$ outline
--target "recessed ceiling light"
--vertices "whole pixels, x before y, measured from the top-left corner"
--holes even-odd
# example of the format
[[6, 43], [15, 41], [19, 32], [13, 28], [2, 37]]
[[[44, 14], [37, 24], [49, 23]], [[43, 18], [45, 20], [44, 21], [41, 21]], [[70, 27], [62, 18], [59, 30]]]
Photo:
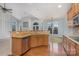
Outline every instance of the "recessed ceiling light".
[[63, 5], [58, 5], [58, 8], [61, 8], [62, 6]]

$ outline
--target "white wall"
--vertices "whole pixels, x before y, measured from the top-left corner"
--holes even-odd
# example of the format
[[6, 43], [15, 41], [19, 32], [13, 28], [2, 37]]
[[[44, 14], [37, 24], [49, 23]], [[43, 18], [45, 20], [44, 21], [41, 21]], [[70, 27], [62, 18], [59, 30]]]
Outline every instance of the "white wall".
[[[38, 22], [39, 24], [39, 30], [40, 30], [44, 29], [42, 27], [42, 21], [39, 21], [41, 20], [37, 18], [33, 16], [34, 17], [30, 16], [29, 17], [25, 17], [20, 20], [21, 21], [20, 25], [22, 26], [22, 30], [24, 31], [29, 30], [33, 30], [33, 24], [34, 22]], [[28, 22], [28, 27], [27, 28], [23, 28], [23, 22]]]
[[13, 17], [14, 18], [9, 12], [4, 13], [1, 9], [0, 12], [0, 39], [3, 39], [11, 37], [10, 36], [11, 27], [9, 26], [12, 25], [8, 23], [10, 23], [10, 20], [11, 22], [13, 18], [13, 22], [14, 21]]
[[[18, 3], [20, 4], [16, 3], [6, 3], [6, 7], [9, 9], [12, 9], [13, 15], [20, 19], [25, 16], [29, 14], [31, 14], [38, 17], [38, 18], [43, 19], [48, 18], [50, 16], [54, 16], [54, 18], [58, 18], [63, 17], [64, 13], [65, 15], [67, 11], [71, 4], [72, 3]], [[56, 6], [61, 5], [62, 5], [62, 8], [59, 8]], [[0, 4], [1, 4], [1, 3], [0, 2]], [[28, 13], [28, 11], [29, 11], [29, 12]]]
[[7, 26], [6, 28], [7, 23], [7, 19], [11, 18], [10, 17], [6, 15], [9, 15], [6, 13], [5, 15], [2, 11], [1, 9], [0, 11], [0, 22], [1, 20], [0, 29], [0, 34], [1, 32], [0, 36], [1, 40], [3, 38], [9, 37], [8, 28]]
[[20, 28], [21, 25], [22, 29], [23, 30], [24, 30], [23, 27], [23, 22], [29, 22], [29, 27], [26, 29], [31, 30], [33, 30], [33, 24], [34, 22], [38, 22], [39, 23], [39, 27], [41, 31], [43, 29], [44, 30], [48, 30], [48, 26], [52, 23], [55, 24], [53, 23], [58, 22], [58, 33], [59, 31], [58, 35], [61, 36], [65, 34], [69, 35], [73, 35], [73, 29], [69, 29], [67, 25], [67, 18], [65, 17], [58, 19], [56, 19], [52, 21], [42, 21], [39, 19], [32, 18], [34, 19], [30, 18], [27, 18], [19, 20], [16, 19], [18, 18], [13, 17], [10, 13], [6, 12], [8, 13], [3, 13], [1, 9], [0, 12], [0, 39], [2, 39], [10, 37], [10, 31], [12, 30], [11, 27], [14, 23], [15, 24], [17, 29], [17, 32]]

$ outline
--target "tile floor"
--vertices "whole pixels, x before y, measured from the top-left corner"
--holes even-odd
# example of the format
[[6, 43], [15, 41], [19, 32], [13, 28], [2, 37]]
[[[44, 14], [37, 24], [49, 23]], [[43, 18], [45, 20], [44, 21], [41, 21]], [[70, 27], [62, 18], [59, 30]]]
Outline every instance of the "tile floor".
[[0, 39], [0, 56], [9, 56], [7, 55], [11, 54], [11, 39]]

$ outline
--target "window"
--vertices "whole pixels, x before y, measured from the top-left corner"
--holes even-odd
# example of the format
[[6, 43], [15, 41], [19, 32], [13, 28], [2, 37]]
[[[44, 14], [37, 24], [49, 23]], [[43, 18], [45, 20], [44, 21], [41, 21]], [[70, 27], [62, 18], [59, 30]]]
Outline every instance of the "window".
[[10, 22], [9, 23], [10, 29], [9, 29], [12, 33], [12, 31], [16, 31], [17, 29], [17, 27], [16, 22], [12, 22], [14, 21]]
[[16, 25], [12, 25], [12, 31], [16, 31]]
[[33, 25], [33, 30], [36, 31], [34, 30], [39, 30], [39, 25], [36, 21]]
[[58, 27], [54, 27], [53, 34], [58, 34]]
[[36, 22], [32, 25], [38, 25], [38, 23]]
[[23, 22], [23, 27], [28, 27], [28, 22]]

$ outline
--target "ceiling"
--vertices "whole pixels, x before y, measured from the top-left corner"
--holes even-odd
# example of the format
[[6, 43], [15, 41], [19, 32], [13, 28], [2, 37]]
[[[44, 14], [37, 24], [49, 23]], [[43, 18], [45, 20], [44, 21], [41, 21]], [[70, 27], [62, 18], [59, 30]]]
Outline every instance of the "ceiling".
[[[64, 17], [66, 15], [67, 11], [69, 8], [71, 4], [69, 3], [6, 3], [6, 8], [13, 9], [12, 13], [13, 12], [12, 14], [19, 19], [22, 19], [20, 18], [25, 17], [29, 15], [30, 16], [34, 16], [38, 18], [39, 19], [44, 19], [52, 17], [55, 18], [53, 19], [58, 18], [56, 19]], [[58, 5], [62, 5], [62, 7], [60, 8], [58, 8]], [[0, 4], [0, 5], [4, 5], [2, 4]]]

